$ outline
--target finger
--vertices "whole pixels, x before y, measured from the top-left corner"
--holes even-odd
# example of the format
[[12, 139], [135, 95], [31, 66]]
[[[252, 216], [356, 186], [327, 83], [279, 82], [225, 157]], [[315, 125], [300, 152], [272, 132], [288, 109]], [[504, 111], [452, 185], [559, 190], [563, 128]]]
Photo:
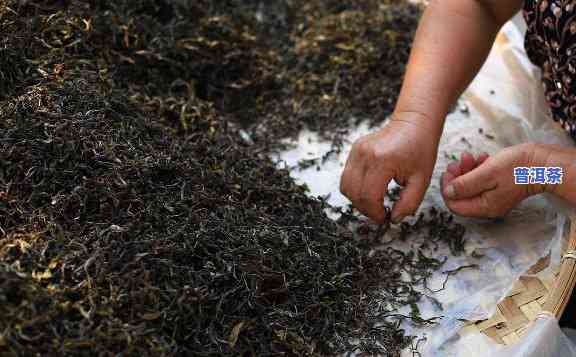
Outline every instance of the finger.
[[447, 165], [447, 171], [451, 173], [452, 175], [456, 176], [460, 176], [461, 174], [461, 170], [460, 166], [458, 162], [452, 162]]
[[365, 168], [364, 161], [359, 158], [355, 151], [352, 151], [347, 159], [345, 167], [341, 177], [340, 188], [341, 193], [349, 199], [353, 203], [359, 199], [361, 191], [362, 183], [365, 173]]
[[420, 205], [428, 186], [428, 181], [418, 176], [409, 178], [407, 184], [401, 193], [399, 199], [395, 204], [392, 210], [391, 216], [393, 222], [398, 223], [405, 217], [414, 214]]
[[489, 154], [485, 152], [479, 155], [477, 159], [478, 166], [482, 164], [484, 162], [489, 158]]
[[360, 195], [358, 201], [354, 203], [358, 210], [377, 223], [385, 223], [386, 219], [386, 212], [384, 206], [384, 194], [387, 190], [388, 185], [392, 178], [392, 174], [387, 174], [376, 169], [369, 169], [364, 178]]
[[453, 175], [453, 174], [447, 171], [448, 172], [444, 172], [441, 177], [441, 183], [442, 193], [444, 192], [447, 185], [457, 177]]
[[473, 170], [454, 179], [444, 187], [444, 191], [443, 193], [446, 198], [450, 200], [457, 200], [474, 197], [479, 195], [483, 192], [488, 190], [494, 188], [494, 183], [493, 170], [492, 170], [484, 165], [478, 167]]
[[462, 174], [465, 174], [469, 172], [476, 167], [476, 161], [474, 157], [470, 153], [465, 151], [461, 155], [460, 167], [461, 167]]
[[458, 200], [450, 200], [446, 201], [447, 207], [454, 213], [462, 216], [471, 217], [488, 217], [489, 216], [488, 191], [481, 194], [470, 198]]
[[445, 202], [447, 203], [449, 199], [447, 198], [445, 194], [447, 185], [457, 177], [453, 175], [453, 174], [447, 171], [442, 174], [440, 182], [441, 192], [441, 194]]

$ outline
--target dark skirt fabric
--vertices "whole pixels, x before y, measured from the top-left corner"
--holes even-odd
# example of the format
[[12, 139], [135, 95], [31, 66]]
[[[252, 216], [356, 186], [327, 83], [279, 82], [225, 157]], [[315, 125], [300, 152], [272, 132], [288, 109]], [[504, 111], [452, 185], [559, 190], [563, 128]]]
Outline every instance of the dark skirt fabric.
[[525, 0], [523, 14], [527, 24], [527, 31], [525, 39], [525, 49], [530, 60], [542, 70], [542, 82], [551, 117], [562, 125], [572, 138], [576, 139], [576, 0]]

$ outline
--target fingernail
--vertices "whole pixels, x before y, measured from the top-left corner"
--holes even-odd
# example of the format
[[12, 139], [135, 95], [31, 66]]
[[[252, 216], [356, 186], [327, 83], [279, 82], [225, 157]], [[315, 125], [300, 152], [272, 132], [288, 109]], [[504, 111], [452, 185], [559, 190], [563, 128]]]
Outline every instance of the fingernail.
[[448, 185], [445, 191], [445, 195], [449, 198], [454, 198], [455, 196], [455, 190], [453, 185]]
[[406, 216], [399, 214], [395, 216], [391, 216], [393, 217], [391, 219], [392, 223], [397, 224], [401, 222], [404, 218]]

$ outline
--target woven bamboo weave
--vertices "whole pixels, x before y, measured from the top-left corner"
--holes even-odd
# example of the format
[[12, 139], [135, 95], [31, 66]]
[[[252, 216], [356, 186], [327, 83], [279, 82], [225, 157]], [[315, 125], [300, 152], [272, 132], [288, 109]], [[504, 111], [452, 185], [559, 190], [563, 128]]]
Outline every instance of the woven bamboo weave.
[[559, 271], [549, 274], [551, 278], [539, 278], [528, 275], [537, 273], [548, 267], [550, 261], [550, 257], [543, 258], [532, 267], [526, 276], [521, 277], [516, 283], [505, 299], [498, 304], [496, 312], [490, 319], [469, 323], [460, 331], [460, 335], [481, 332], [491, 338], [498, 343], [508, 345], [520, 340], [523, 335], [528, 331], [532, 322], [542, 313], [550, 313], [559, 319], [567, 305], [576, 282], [576, 218], [572, 218], [567, 243], [563, 249], [563, 255]]

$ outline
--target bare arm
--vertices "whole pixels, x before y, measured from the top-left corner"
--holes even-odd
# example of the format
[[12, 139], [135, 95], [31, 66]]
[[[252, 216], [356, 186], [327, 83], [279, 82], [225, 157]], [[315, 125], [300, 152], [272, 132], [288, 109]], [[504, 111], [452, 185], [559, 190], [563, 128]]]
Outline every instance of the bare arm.
[[502, 25], [518, 12], [523, 2], [522, 0], [437, 0], [430, 3], [421, 20], [414, 43], [400, 97], [396, 107], [396, 112], [414, 113], [417, 119], [429, 119], [433, 121], [432, 126], [426, 125], [428, 129], [434, 128], [440, 136], [444, 119], [450, 108], [479, 71], [491, 48], [496, 35]]

